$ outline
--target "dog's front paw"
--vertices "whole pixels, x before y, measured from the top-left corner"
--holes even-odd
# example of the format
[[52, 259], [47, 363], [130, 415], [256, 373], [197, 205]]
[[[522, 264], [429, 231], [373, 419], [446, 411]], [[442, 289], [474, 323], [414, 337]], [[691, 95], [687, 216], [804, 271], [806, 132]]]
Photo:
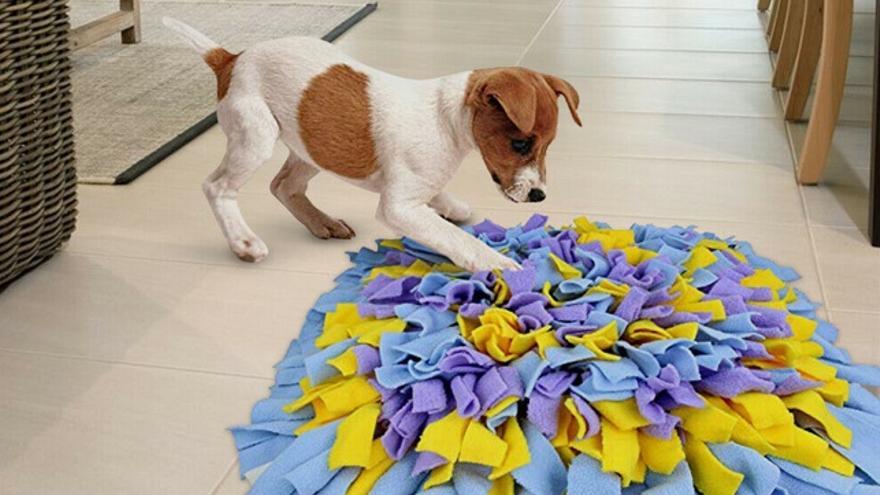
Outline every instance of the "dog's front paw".
[[486, 252], [482, 252], [470, 259], [460, 263], [463, 267], [473, 272], [488, 270], [500, 269], [521, 270], [521, 265], [513, 259], [502, 254], [487, 247]]
[[466, 222], [472, 217], [472, 211], [469, 205], [465, 202], [444, 192], [432, 201], [431, 206], [441, 216], [452, 223], [461, 224]]
[[267, 257], [269, 253], [268, 246], [259, 238], [255, 236], [251, 237], [242, 237], [229, 240], [230, 247], [236, 256], [243, 261], [256, 263], [261, 261]]
[[450, 208], [441, 215], [451, 222], [458, 224], [462, 224], [468, 221], [472, 215], [472, 211], [468, 204], [461, 201], [457, 201], [453, 208]]

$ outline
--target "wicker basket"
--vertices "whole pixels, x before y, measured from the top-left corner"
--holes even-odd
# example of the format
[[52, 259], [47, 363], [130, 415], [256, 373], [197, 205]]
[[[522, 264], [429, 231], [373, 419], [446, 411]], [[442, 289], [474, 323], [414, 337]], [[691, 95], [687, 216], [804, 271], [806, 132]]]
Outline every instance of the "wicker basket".
[[74, 228], [76, 211], [76, 178], [74, 164], [70, 71], [68, 40], [69, 26], [67, 0], [20, 1], [16, 0], [0, 0], [0, 290], [12, 280], [50, 256], [69, 238]]

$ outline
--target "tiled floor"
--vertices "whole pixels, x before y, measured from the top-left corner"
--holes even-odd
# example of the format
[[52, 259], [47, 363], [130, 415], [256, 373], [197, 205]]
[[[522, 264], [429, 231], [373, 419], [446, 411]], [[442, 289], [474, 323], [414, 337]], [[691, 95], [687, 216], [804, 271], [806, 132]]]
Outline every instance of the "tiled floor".
[[[270, 258], [258, 266], [242, 264], [229, 253], [199, 190], [200, 180], [219, 162], [225, 138], [214, 128], [129, 187], [81, 186], [79, 229], [66, 250], [0, 295], [0, 494], [242, 494], [246, 488], [236, 477], [233, 448], [225, 427], [245, 421], [250, 407], [271, 382], [272, 367], [295, 334], [306, 309], [346, 263], [344, 253], [389, 232], [372, 218], [376, 198], [324, 175], [309, 188], [315, 202], [348, 221], [360, 235], [352, 241], [315, 241], [268, 193], [268, 183], [283, 158], [282, 149], [246, 187], [241, 200], [246, 217], [271, 248]], [[683, 223], [752, 241], [759, 252], [795, 266], [805, 277], [799, 285], [816, 299], [828, 302], [827, 315], [842, 328], [842, 340], [859, 360], [880, 363], [880, 250], [870, 249], [864, 236], [867, 169], [866, 86], [850, 86], [843, 116], [825, 186], [801, 189], [793, 183], [790, 137], [799, 144], [803, 126], [785, 129], [778, 100], [768, 85], [772, 67], [752, 0], [384, 0], [378, 12], [340, 39], [340, 46], [367, 62], [404, 75], [424, 77], [480, 66], [523, 64], [569, 78], [582, 93], [583, 130], [564, 120], [550, 156], [550, 195], [541, 208], [559, 224], [582, 212], [624, 227], [632, 222]], [[509, 224], [525, 219], [536, 207], [512, 205], [496, 193], [478, 156], [469, 156], [449, 188], [474, 205], [478, 214]], [[851, 81], [862, 84], [869, 73], [873, 1], [859, 0]]]

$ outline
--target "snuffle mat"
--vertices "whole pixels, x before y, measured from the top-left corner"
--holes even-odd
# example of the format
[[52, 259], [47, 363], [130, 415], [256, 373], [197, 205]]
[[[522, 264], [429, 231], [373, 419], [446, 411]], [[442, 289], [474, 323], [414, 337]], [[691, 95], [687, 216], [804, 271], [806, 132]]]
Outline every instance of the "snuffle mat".
[[845, 351], [833, 345], [838, 330], [815, 314], [816, 305], [790, 284], [798, 274], [754, 253], [750, 244], [687, 228], [638, 225], [620, 231], [582, 217], [561, 229], [546, 226], [546, 218], [537, 214], [522, 225], [507, 229], [487, 221], [466, 229], [485, 243], [522, 263], [523, 271], [468, 272], [411, 240], [385, 240], [351, 255], [353, 266], [338, 277], [336, 288], [320, 297], [278, 368], [275, 386], [252, 410], [252, 424], [232, 429], [243, 475], [252, 482], [252, 495], [364, 494], [643, 494], [658, 495], [880, 494], [880, 401], [863, 386], [880, 386], [880, 369], [853, 364]]

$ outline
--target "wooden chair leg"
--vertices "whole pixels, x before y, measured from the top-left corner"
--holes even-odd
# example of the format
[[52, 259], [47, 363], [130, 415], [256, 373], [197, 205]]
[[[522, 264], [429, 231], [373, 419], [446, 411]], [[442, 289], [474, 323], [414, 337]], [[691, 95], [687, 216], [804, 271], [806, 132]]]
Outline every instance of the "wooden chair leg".
[[775, 0], [779, 5], [769, 36], [769, 48], [771, 52], [777, 52], [780, 46], [787, 12], [790, 1], [788, 0]]
[[769, 8], [770, 4], [770, 0], [758, 0], [757, 5], [757, 9], [762, 12], [766, 11]]
[[801, 35], [801, 31], [803, 27], [803, 17], [806, 5], [804, 1], [793, 0], [789, 4], [781, 38], [781, 42], [777, 58], [772, 81], [772, 87], [779, 89], [783, 89], [789, 87], [789, 82], [800, 42]]
[[853, 0], [824, 0], [824, 11], [822, 43], [815, 98], [803, 147], [800, 154], [797, 172], [798, 182], [802, 184], [816, 184], [820, 179], [827, 160], [839, 114], [840, 106], [844, 90], [852, 31], [853, 15]]
[[785, 119], [791, 121], [802, 120], [807, 100], [811, 89], [819, 58], [821, 45], [823, 20], [822, 5], [824, 0], [805, 0], [805, 9], [801, 37], [792, 75], [790, 82], [788, 95], [785, 105]]
[[128, 12], [132, 12], [133, 20], [133, 26], [121, 31], [121, 39], [123, 44], [131, 44], [140, 43], [141, 37], [140, 0], [120, 0], [120, 11]]
[[770, 12], [766, 29], [766, 33], [768, 37], [769, 37], [773, 27], [778, 15], [781, 2], [777, 0], [771, 3]]

